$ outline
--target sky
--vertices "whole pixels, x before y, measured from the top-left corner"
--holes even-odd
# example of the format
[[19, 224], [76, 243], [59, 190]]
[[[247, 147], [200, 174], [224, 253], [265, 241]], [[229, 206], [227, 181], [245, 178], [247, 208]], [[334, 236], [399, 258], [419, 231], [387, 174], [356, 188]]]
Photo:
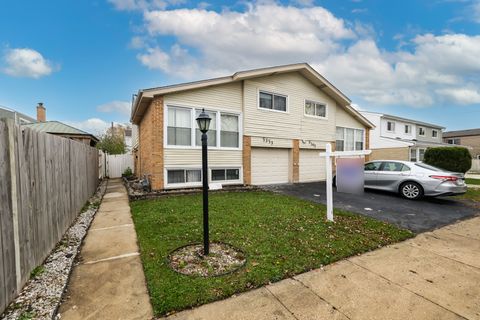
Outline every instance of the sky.
[[328, 0], [242, 1], [134, 0], [48, 0], [1, 0], [0, 5], [0, 105], [34, 116], [36, 103], [43, 102], [47, 109], [47, 120], [63, 121], [98, 135], [112, 122], [128, 122], [133, 94], [142, 89], [232, 74], [237, 71], [306, 61], [349, 97], [357, 109], [387, 113], [442, 125], [451, 130], [480, 127], [480, 0]]

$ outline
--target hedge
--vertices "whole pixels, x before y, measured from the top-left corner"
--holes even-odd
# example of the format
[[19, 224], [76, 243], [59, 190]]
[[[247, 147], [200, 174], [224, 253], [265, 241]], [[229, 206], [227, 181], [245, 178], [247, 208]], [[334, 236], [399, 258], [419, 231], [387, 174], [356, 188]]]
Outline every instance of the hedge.
[[433, 148], [428, 148], [425, 153], [423, 162], [430, 165], [450, 171], [456, 172], [460, 172], [464, 173], [468, 171], [471, 167], [472, 163], [472, 158], [467, 148], [461, 147], [435, 147]]

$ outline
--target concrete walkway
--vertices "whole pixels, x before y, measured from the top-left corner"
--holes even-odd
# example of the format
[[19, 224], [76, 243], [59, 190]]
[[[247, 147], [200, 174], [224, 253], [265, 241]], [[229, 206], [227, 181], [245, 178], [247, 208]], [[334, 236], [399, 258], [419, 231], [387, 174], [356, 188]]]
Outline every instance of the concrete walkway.
[[382, 319], [480, 319], [480, 218], [474, 218], [431, 232], [422, 234], [413, 239], [358, 256], [252, 291], [224, 300], [172, 315], [167, 319], [232, 319]]
[[85, 239], [80, 255], [81, 263], [74, 267], [68, 286], [67, 299], [61, 306], [59, 310], [62, 319], [151, 319], [153, 314], [148, 295], [137, 243], [136, 234], [131, 216], [126, 190], [122, 183], [121, 179], [110, 179], [103, 200]]

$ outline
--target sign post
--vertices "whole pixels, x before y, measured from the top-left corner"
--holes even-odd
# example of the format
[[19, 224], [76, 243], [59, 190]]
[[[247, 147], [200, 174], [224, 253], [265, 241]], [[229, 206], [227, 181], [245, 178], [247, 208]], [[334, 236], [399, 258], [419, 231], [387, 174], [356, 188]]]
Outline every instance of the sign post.
[[364, 156], [370, 154], [372, 150], [347, 151], [336, 151], [332, 152], [331, 145], [330, 143], [326, 143], [326, 151], [319, 154], [320, 157], [325, 157], [326, 183], [326, 191], [327, 213], [327, 221], [333, 221], [333, 190], [332, 167], [332, 160], [338, 157]]

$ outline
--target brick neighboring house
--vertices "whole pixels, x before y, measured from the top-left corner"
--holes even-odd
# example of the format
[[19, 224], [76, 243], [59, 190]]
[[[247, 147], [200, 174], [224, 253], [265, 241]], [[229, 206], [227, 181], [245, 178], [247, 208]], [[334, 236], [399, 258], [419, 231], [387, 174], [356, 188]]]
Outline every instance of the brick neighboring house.
[[336, 150], [359, 150], [368, 148], [368, 131], [374, 126], [353, 108], [348, 98], [306, 63], [237, 72], [230, 76], [213, 79], [162, 87], [140, 90], [133, 104], [131, 120], [134, 125], [133, 146], [137, 176], [149, 175], [153, 190], [201, 186], [201, 149], [200, 136], [195, 119], [204, 107], [212, 119], [209, 134], [209, 181], [224, 184], [241, 184], [254, 185], [325, 180], [324, 159], [318, 156], [328, 142], [336, 145]]
[[444, 132], [443, 137], [443, 141], [448, 144], [456, 145], [460, 145], [470, 147], [470, 152], [475, 159], [480, 159], [480, 128], [476, 128], [478, 129], [473, 129], [453, 131]]

